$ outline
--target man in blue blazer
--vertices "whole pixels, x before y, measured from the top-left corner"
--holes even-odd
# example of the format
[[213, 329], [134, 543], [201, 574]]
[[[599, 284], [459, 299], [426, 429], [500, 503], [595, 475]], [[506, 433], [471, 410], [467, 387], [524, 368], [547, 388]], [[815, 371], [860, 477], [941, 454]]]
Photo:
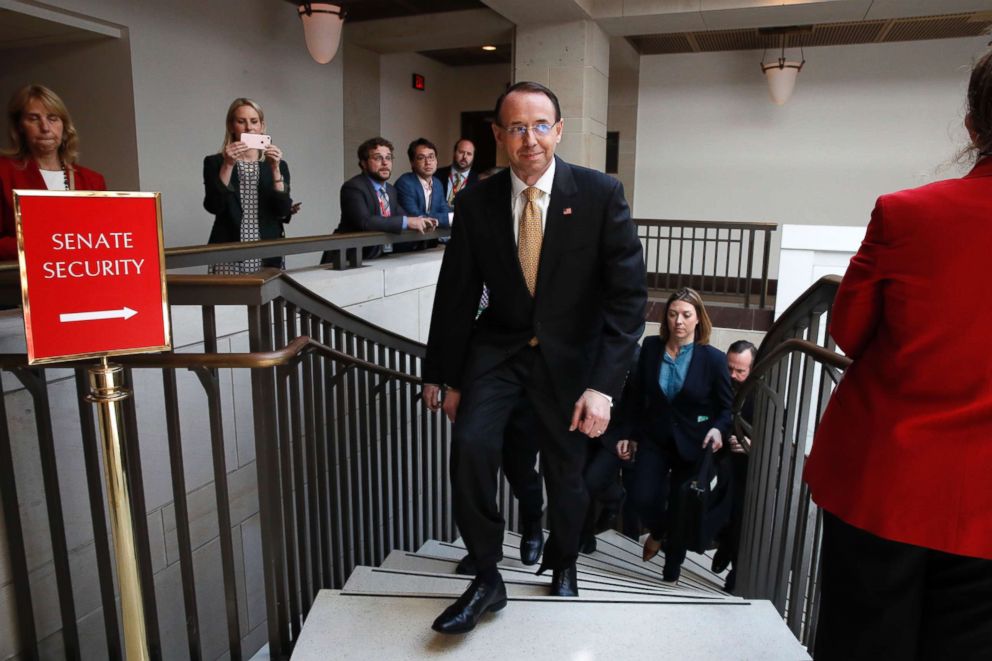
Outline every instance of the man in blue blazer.
[[448, 228], [451, 210], [446, 201], [443, 182], [435, 176], [437, 165], [437, 150], [435, 145], [427, 139], [421, 137], [410, 143], [407, 151], [412, 171], [401, 176], [395, 184], [401, 206], [409, 213], [433, 219], [436, 227]]

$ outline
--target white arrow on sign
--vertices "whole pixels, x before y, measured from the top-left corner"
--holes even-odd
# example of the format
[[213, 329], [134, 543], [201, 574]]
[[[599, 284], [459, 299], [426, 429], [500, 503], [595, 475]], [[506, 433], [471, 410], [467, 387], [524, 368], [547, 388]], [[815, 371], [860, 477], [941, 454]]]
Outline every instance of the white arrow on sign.
[[73, 322], [122, 318], [126, 320], [136, 315], [137, 311], [124, 306], [123, 309], [90, 311], [91, 312], [63, 313], [60, 314], [60, 321], [64, 323]]

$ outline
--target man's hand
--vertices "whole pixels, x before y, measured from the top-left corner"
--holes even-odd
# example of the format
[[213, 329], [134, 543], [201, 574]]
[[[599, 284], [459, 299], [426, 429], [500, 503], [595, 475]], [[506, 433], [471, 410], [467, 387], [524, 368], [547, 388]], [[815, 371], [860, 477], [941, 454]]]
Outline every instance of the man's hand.
[[626, 439], [617, 442], [615, 450], [617, 455], [621, 460], [628, 461], [632, 459], [637, 449], [637, 442]]
[[460, 391], [450, 388], [446, 389], [443, 401], [443, 410], [450, 422], [454, 424], [460, 400]]
[[610, 421], [611, 409], [609, 400], [601, 394], [586, 389], [575, 405], [569, 431], [578, 430], [591, 438], [596, 438], [604, 433]]
[[702, 446], [704, 449], [709, 445], [712, 451], [716, 452], [721, 449], [723, 445], [721, 432], [715, 428], [711, 428], [704, 439]]
[[[735, 435], [731, 435], [728, 440], [729, 447], [731, 452], [736, 453], [742, 454], [746, 454], [746, 451], [743, 445], [740, 443]], [[744, 436], [744, 440], [748, 447], [751, 443], [749, 438], [745, 437]]]
[[422, 399], [425, 405], [433, 412], [438, 410], [440, 406], [440, 401], [441, 387], [435, 384], [424, 384], [422, 395]]
[[422, 233], [433, 230], [437, 222], [433, 218], [420, 216], [407, 217], [407, 228]]

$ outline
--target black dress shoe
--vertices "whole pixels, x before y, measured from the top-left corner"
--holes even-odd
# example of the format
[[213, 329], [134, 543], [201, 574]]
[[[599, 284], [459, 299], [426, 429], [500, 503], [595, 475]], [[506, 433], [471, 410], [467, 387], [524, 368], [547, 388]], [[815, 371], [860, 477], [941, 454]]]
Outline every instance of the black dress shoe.
[[476, 564], [471, 555], [466, 554], [457, 564], [455, 570], [456, 574], [470, 576], [476, 576], [478, 573]]
[[577, 573], [575, 563], [566, 568], [553, 570], [552, 581], [550, 591], [550, 596], [567, 597], [578, 597], [579, 595], [577, 584]]
[[583, 554], [593, 554], [597, 549], [597, 541], [594, 535], [588, 534], [590, 535], [584, 535], [580, 541], [579, 552]]
[[713, 557], [711, 565], [711, 571], [714, 573], [719, 574], [726, 570], [729, 565], [731, 560], [729, 552], [725, 551], [723, 545], [717, 549], [717, 550]]
[[530, 566], [538, 563], [544, 546], [544, 537], [540, 519], [523, 523], [520, 544], [520, 560], [525, 566]]
[[737, 570], [735, 565], [729, 572], [725, 580], [724, 591], [733, 595], [735, 590], [736, 584], [736, 574]]
[[458, 634], [468, 632], [474, 628], [484, 613], [499, 611], [507, 605], [507, 596], [504, 584], [501, 577], [497, 577], [497, 581], [493, 583], [485, 582], [477, 576], [465, 592], [450, 606], [443, 611], [435, 620], [432, 625], [432, 629], [442, 634]]

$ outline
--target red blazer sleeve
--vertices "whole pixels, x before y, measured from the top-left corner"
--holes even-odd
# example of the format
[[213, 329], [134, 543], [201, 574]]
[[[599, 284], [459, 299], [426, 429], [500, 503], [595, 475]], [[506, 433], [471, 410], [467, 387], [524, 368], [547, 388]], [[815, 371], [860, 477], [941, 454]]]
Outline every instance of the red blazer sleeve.
[[837, 344], [850, 358], [855, 359], [861, 355], [874, 336], [882, 313], [883, 289], [885, 276], [882, 261], [888, 246], [886, 242], [883, 199], [879, 198], [874, 209], [862, 244], [852, 259], [839, 287], [833, 306], [829, 331]]

